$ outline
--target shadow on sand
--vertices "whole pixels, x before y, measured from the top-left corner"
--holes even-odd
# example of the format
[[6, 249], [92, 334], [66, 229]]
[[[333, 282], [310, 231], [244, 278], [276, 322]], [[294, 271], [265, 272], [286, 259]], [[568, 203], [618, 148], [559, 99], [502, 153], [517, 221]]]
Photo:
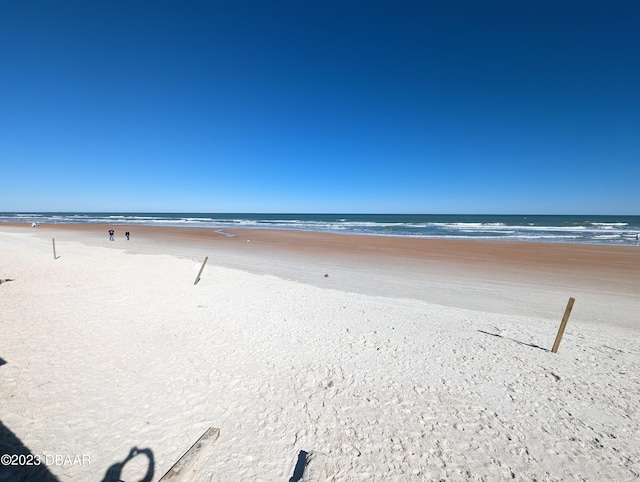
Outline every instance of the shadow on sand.
[[545, 351], [550, 351], [549, 349], [539, 346], [535, 344], [522, 342], [511, 338], [505, 337], [499, 334], [487, 332], [482, 330], [476, 330], [479, 332], [488, 335], [505, 339], [516, 343], [522, 345], [527, 346]]
[[121, 482], [122, 471], [127, 463], [138, 455], [143, 455], [147, 457], [148, 461], [147, 472], [143, 478], [137, 482], [151, 482], [155, 472], [155, 463], [153, 453], [151, 449], [138, 449], [137, 447], [133, 447], [125, 459], [121, 462], [112, 465], [107, 471], [102, 481], [103, 482]]
[[289, 482], [299, 482], [304, 474], [306, 458], [308, 453], [303, 450], [301, 450], [298, 455], [298, 459], [292, 476], [289, 480]]
[[[25, 465], [24, 463], [36, 463], [39, 456], [32, 454], [30, 450], [21, 442], [19, 438], [0, 421], [0, 455], [8, 455], [16, 460], [9, 459], [10, 465], [5, 464], [4, 458], [0, 466], [0, 481], [15, 482], [58, 482], [58, 480], [48, 469], [44, 462], [37, 465]], [[25, 462], [19, 466], [18, 462]], [[15, 465], [11, 464], [15, 461]]]

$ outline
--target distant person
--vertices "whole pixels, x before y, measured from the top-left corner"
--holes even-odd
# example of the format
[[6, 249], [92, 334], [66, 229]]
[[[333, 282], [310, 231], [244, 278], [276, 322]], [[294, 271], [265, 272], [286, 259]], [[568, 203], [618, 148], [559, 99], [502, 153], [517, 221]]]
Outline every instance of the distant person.
[[128, 241], [130, 238], [130, 233], [128, 230], [125, 234], [125, 235]]
[[636, 247], [640, 242], [640, 234], [637, 233], [635, 237], [636, 243]]
[[112, 230], [109, 230], [109, 237], [110, 241], [114, 241], [114, 230], [110, 229]]

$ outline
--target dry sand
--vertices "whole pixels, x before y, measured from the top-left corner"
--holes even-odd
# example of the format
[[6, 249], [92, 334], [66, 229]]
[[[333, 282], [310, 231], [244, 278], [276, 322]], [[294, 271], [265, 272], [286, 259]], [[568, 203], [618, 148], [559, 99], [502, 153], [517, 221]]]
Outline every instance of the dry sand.
[[[316, 454], [316, 468], [334, 481], [477, 480], [637, 480], [640, 475], [640, 315], [640, 248], [526, 243], [461, 242], [275, 231], [114, 226], [117, 241], [109, 242], [106, 225], [46, 225], [39, 229], [0, 224], [0, 280], [1, 315], [0, 320], [0, 451], [25, 449], [49, 462], [38, 480], [99, 481], [109, 472], [128, 482], [143, 479], [153, 459], [153, 480], [158, 480], [209, 426], [221, 428], [220, 440], [203, 451], [188, 479], [193, 481], [290, 480], [301, 450]], [[569, 296], [577, 300], [557, 355], [550, 351]], [[35, 472], [0, 466], [0, 481]], [[210, 259], [197, 286], [193, 283], [205, 255]], [[146, 450], [120, 466], [134, 446]], [[53, 258], [51, 237], [55, 237], [58, 259]]]

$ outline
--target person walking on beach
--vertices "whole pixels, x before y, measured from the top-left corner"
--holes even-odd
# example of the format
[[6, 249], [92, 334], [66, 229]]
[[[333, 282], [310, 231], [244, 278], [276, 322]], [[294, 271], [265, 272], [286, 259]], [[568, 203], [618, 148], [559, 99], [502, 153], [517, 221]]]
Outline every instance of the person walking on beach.
[[635, 237], [636, 242], [636, 246], [638, 246], [640, 242], [640, 234], [637, 233]]
[[114, 230], [110, 229], [112, 230], [109, 230], [109, 237], [110, 241], [114, 241]]
[[125, 235], [128, 241], [130, 238], [130, 233], [128, 230], [125, 234]]

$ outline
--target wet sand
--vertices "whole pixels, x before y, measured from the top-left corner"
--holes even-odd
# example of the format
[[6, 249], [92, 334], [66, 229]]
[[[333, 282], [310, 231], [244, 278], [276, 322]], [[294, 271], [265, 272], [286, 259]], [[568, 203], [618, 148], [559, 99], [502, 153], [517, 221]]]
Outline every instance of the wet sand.
[[[59, 247], [65, 242], [81, 242], [99, 246], [115, 247], [141, 253], [160, 252], [188, 258], [210, 258], [208, 263], [260, 274], [269, 274], [309, 284], [372, 295], [411, 298], [450, 306], [511, 314], [523, 314], [535, 309], [534, 313], [555, 318], [570, 296], [577, 299], [576, 309], [586, 322], [598, 322], [637, 326], [636, 308], [629, 302], [640, 301], [640, 247], [549, 243], [475, 241], [353, 235], [285, 230], [234, 229], [230, 230], [153, 226], [68, 224], [43, 226], [35, 229], [24, 225], [5, 225], [43, 237], [56, 237]], [[557, 300], [550, 306], [534, 303], [539, 293], [549, 294]], [[110, 242], [108, 238], [108, 229], [115, 229], [116, 241]], [[504, 286], [510, 286], [510, 295], [505, 297]], [[123, 236], [126, 231], [133, 233], [129, 241]]]

